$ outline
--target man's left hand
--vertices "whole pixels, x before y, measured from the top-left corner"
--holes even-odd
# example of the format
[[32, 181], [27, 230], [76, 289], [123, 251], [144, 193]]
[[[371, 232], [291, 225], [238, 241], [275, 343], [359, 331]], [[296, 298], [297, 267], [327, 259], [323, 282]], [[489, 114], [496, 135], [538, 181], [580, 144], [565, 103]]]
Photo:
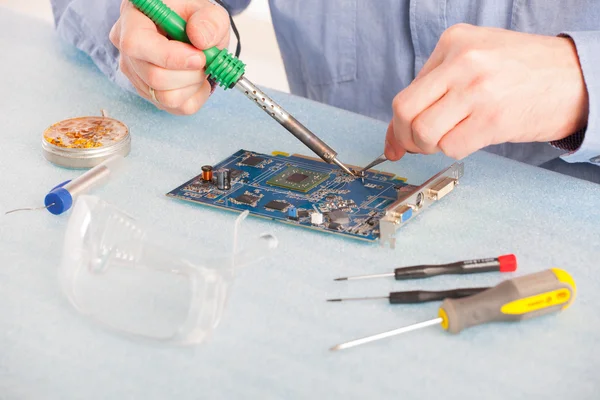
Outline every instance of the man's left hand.
[[393, 118], [387, 132], [385, 153], [389, 160], [398, 160], [407, 152], [430, 154], [440, 151], [453, 158], [460, 159], [488, 145], [510, 142], [547, 142], [562, 139], [585, 127], [588, 113], [588, 97], [575, 46], [570, 38], [535, 35], [499, 29], [460, 24], [451, 27], [444, 32], [432, 54], [413, 82], [396, 96], [393, 102]]

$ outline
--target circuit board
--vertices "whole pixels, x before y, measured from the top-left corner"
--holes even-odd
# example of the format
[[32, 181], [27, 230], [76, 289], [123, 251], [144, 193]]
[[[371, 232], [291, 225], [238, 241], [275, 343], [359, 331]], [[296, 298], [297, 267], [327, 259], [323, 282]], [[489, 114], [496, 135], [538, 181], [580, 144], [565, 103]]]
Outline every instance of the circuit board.
[[277, 152], [269, 155], [243, 150], [239, 151], [212, 167], [215, 172], [224, 169], [229, 170], [231, 182], [229, 189], [219, 189], [215, 178], [207, 179], [200, 174], [168, 193], [168, 196], [196, 203], [241, 212], [248, 209], [250, 214], [299, 226], [343, 235], [356, 239], [375, 241], [379, 236], [379, 221], [385, 214], [385, 209], [397, 200], [399, 193], [415, 191], [416, 186], [407, 184], [405, 179], [386, 172], [370, 170], [361, 178], [349, 176], [337, 167], [314, 158]]

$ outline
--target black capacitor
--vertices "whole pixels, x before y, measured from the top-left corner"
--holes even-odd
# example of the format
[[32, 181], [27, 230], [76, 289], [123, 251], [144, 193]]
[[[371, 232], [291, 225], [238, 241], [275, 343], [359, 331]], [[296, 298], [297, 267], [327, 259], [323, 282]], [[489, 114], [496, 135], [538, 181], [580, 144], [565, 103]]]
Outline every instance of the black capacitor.
[[215, 177], [216, 175], [216, 180], [217, 188], [220, 190], [227, 190], [231, 189], [231, 174], [229, 169], [225, 168], [221, 168], [214, 172]]

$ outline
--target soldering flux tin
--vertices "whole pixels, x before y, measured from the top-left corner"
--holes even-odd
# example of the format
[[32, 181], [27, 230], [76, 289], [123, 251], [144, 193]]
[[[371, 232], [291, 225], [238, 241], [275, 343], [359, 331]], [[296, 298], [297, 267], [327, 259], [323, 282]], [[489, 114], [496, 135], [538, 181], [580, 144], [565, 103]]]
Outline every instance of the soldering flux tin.
[[42, 141], [42, 148], [46, 159], [55, 164], [69, 168], [91, 168], [101, 163], [113, 155], [118, 154], [124, 157], [128, 155], [131, 147], [131, 140], [128, 127], [120, 121], [107, 117], [103, 110], [101, 116], [92, 116], [67, 119], [53, 124], [44, 131]]

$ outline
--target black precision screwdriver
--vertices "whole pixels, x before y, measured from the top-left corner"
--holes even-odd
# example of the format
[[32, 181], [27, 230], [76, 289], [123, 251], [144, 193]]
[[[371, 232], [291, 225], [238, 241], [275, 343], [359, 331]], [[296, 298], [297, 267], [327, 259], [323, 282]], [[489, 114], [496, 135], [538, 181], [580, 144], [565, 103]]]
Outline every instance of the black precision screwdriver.
[[420, 290], [410, 291], [392, 292], [387, 296], [355, 298], [346, 298], [328, 299], [329, 302], [337, 302], [355, 300], [361, 300], [388, 299], [390, 304], [412, 304], [436, 301], [442, 301], [447, 298], [456, 299], [462, 298], [474, 295], [489, 289], [489, 287], [483, 287], [481, 288], [463, 288], [451, 290], [439, 291], [428, 291]]
[[469, 274], [495, 271], [504, 272], [512, 272], [516, 270], [517, 266], [517, 262], [516, 257], [512, 254], [491, 258], [479, 259], [455, 262], [450, 264], [428, 265], [421, 265], [397, 268], [393, 272], [389, 273], [348, 277], [336, 278], [335, 281], [365, 279], [383, 277], [393, 277], [398, 280], [418, 279], [447, 274]]

